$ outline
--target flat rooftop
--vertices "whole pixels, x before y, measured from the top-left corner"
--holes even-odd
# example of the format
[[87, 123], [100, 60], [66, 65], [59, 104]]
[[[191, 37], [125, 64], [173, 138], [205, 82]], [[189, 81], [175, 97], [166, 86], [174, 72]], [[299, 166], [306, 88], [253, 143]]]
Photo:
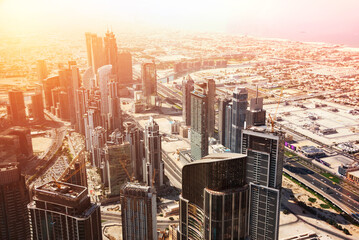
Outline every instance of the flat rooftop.
[[72, 184], [68, 183], [51, 181], [49, 182], [36, 188], [35, 190], [35, 194], [37, 199], [42, 200], [54, 202], [59, 202], [59, 201], [63, 203], [68, 202], [77, 202], [81, 201], [84, 197], [87, 197], [87, 192], [88, 192], [86, 187]]

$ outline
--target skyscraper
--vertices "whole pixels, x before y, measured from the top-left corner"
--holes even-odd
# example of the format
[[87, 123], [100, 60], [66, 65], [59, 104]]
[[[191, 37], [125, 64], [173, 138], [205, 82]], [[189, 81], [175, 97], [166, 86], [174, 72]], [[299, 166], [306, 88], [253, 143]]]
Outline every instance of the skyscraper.
[[112, 81], [108, 83], [108, 88], [109, 92], [108, 99], [109, 106], [108, 121], [109, 121], [108, 125], [108, 129], [110, 132], [116, 130], [114, 129], [122, 130], [121, 106], [120, 97], [119, 99], [118, 90], [118, 83], [114, 81]]
[[8, 240], [13, 239], [30, 239], [30, 228], [28, 218], [27, 205], [29, 202], [29, 196], [28, 191], [25, 184], [25, 178], [21, 176], [21, 172], [16, 163], [7, 163], [9, 164], [0, 163], [0, 239]]
[[53, 181], [36, 188], [34, 192], [33, 201], [27, 205], [30, 214], [33, 239], [62, 239], [66, 240], [75, 239], [86, 239], [93, 240], [102, 239], [100, 205], [92, 204], [88, 195], [88, 191], [86, 187], [60, 182], [53, 182]]
[[111, 79], [112, 75], [112, 66], [110, 65], [105, 65], [98, 69], [98, 75], [99, 85], [101, 96], [101, 113], [105, 115], [107, 115], [109, 112], [109, 92], [108, 85]]
[[230, 101], [228, 98], [221, 98], [219, 101], [218, 121], [218, 125], [219, 141], [221, 144], [225, 146], [226, 130], [227, 118], [226, 109]]
[[130, 143], [131, 151], [131, 156], [132, 166], [134, 173], [135, 178], [140, 181], [144, 180], [143, 179], [143, 150], [142, 152], [143, 144], [144, 143], [141, 143], [140, 133], [144, 133], [138, 129], [134, 123], [130, 122], [125, 122], [124, 124], [125, 130], [124, 132], [125, 136], [125, 140], [129, 142]]
[[250, 239], [256, 240], [263, 239], [278, 239], [280, 204], [283, 166], [284, 146], [284, 134], [281, 132], [270, 133], [261, 128], [250, 128], [242, 131], [242, 145], [241, 152], [247, 155], [246, 174], [246, 180], [249, 184], [250, 196], [249, 213], [249, 231]]
[[183, 119], [186, 125], [186, 126], [190, 126], [191, 122], [191, 93], [194, 89], [194, 82], [192, 78], [191, 78], [189, 74], [187, 77], [183, 79], [182, 84], [182, 111]]
[[121, 207], [122, 227], [122, 231], [123, 235], [122, 239], [131, 240], [152, 240], [157, 239], [157, 222], [156, 215], [157, 211], [156, 202], [156, 194], [150, 186], [143, 186], [137, 183], [126, 183], [121, 189]]
[[232, 107], [233, 105], [231, 101], [226, 107], [225, 112], [226, 110], [226, 115], [225, 132], [225, 139], [224, 146], [228, 148], [231, 148], [232, 129]]
[[208, 134], [207, 127], [208, 127], [207, 120], [208, 122], [207, 114], [207, 110], [208, 106], [207, 101], [207, 96], [203, 92], [193, 91], [191, 94], [191, 156], [193, 160], [198, 160], [209, 154], [208, 153]]
[[224, 154], [212, 154], [192, 163], [185, 165], [182, 170], [182, 193], [180, 196], [180, 202], [179, 239], [238, 239], [243, 240], [248, 236], [247, 231], [248, 199], [248, 184], [246, 184], [245, 171], [246, 156], [241, 154], [226, 153]]
[[46, 64], [45, 60], [38, 60], [37, 63], [37, 73], [39, 82], [42, 83], [42, 81], [48, 77], [48, 73]]
[[263, 109], [263, 98], [258, 98], [258, 88], [257, 90], [257, 94], [256, 98], [252, 98], [250, 101], [250, 108], [247, 114], [246, 124], [248, 127], [251, 126], [260, 126], [265, 125], [266, 117], [266, 110]]
[[157, 81], [156, 70], [156, 66], [154, 62], [149, 62], [151, 63], [144, 63], [143, 62], [141, 71], [142, 87], [143, 95], [144, 95], [147, 106], [153, 106], [153, 97], [158, 95], [157, 94]]
[[145, 147], [145, 156], [146, 162], [144, 165], [144, 181], [148, 185], [153, 187], [154, 186], [159, 187], [163, 185], [164, 165], [162, 159], [161, 136], [159, 132], [159, 126], [151, 116], [145, 127], [144, 133]]
[[207, 79], [207, 87], [206, 91], [207, 95], [207, 101], [208, 111], [207, 115], [208, 119], [208, 127], [207, 129], [208, 133], [208, 137], [214, 137], [215, 117], [215, 111], [214, 107], [216, 100], [215, 102], [216, 88], [215, 81], [212, 79]]
[[40, 92], [36, 92], [35, 94], [31, 96], [32, 106], [32, 115], [35, 122], [39, 122], [44, 120], [45, 119], [44, 114], [44, 107], [42, 93]]
[[25, 104], [24, 99], [23, 92], [15, 90], [13, 90], [8, 92], [9, 101], [10, 107], [10, 116], [9, 116], [13, 125], [24, 125], [26, 122]]
[[59, 87], [60, 83], [59, 76], [55, 76], [45, 79], [43, 82], [43, 88], [45, 101], [45, 105], [46, 109], [50, 111], [52, 106], [53, 106], [57, 103], [53, 102], [52, 95], [52, 90], [58, 87]]
[[118, 64], [117, 57], [117, 45], [115, 36], [113, 32], [108, 30], [107, 31], [104, 38], [104, 57], [105, 61], [104, 64], [107, 65], [112, 65], [112, 72], [113, 74], [117, 74], [118, 69], [117, 62]]
[[127, 141], [122, 143], [107, 143], [107, 146], [105, 148], [106, 156], [106, 160], [107, 181], [111, 197], [112, 196], [119, 196], [121, 187], [125, 182], [131, 181], [133, 171], [131, 161], [131, 152], [130, 145]]
[[239, 153], [241, 148], [241, 131], [244, 129], [245, 125], [246, 116], [248, 103], [248, 93], [246, 89], [247, 88], [236, 87], [235, 91], [233, 93], [233, 98], [232, 103], [233, 101], [232, 110], [232, 122], [231, 143], [231, 148], [230, 146], [231, 151], [235, 153]]
[[99, 68], [105, 64], [104, 50], [103, 45], [103, 41], [101, 37], [99, 37], [95, 34], [93, 34], [88, 32], [86, 33], [85, 33], [87, 52], [88, 62], [88, 66], [90, 66], [93, 68], [93, 72], [96, 73], [98, 69]]
[[132, 57], [131, 53], [123, 51], [119, 53], [117, 59], [118, 63], [117, 64], [118, 69], [117, 74], [119, 84], [128, 84], [133, 82], [132, 62]]

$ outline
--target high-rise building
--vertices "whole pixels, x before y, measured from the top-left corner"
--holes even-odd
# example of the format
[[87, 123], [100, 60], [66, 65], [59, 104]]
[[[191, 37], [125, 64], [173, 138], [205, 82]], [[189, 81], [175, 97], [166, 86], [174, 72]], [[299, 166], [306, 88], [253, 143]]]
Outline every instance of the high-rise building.
[[24, 99], [23, 92], [15, 90], [13, 90], [8, 92], [9, 101], [10, 109], [10, 114], [9, 116], [13, 125], [23, 125], [26, 123], [26, 119], [25, 104]]
[[248, 184], [246, 184], [245, 172], [246, 156], [241, 154], [226, 153], [224, 154], [212, 154], [192, 163], [185, 165], [182, 170], [182, 193], [180, 196], [180, 204], [179, 235], [178, 239], [227, 239], [237, 239], [244, 240], [248, 235], [247, 231], [248, 199]]
[[134, 176], [137, 180], [142, 181], [143, 179], [143, 150], [142, 152], [143, 144], [142, 145], [141, 140], [140, 133], [144, 133], [138, 129], [134, 123], [130, 122], [125, 122], [124, 124], [125, 130], [124, 132], [125, 136], [125, 140], [129, 142], [130, 143], [131, 153], [131, 159]]
[[184, 121], [186, 126], [190, 126], [191, 122], [191, 92], [193, 92], [194, 88], [194, 82], [192, 78], [191, 78], [189, 74], [187, 77], [183, 79], [182, 84], [182, 109], [183, 121]]
[[159, 187], [163, 185], [164, 168], [164, 164], [162, 159], [161, 136], [159, 132], [159, 126], [151, 116], [145, 127], [144, 133], [145, 147], [145, 157], [146, 161], [143, 168], [144, 172], [144, 181], [147, 185], [152, 186]]
[[83, 86], [85, 89], [90, 90], [90, 89], [95, 87], [96, 85], [96, 78], [92, 67], [89, 67], [84, 73], [82, 78]]
[[86, 32], [85, 35], [86, 41], [87, 57], [88, 66], [92, 67], [92, 33], [88, 32]]
[[193, 91], [191, 94], [191, 159], [198, 160], [209, 154], [208, 153], [208, 132], [207, 128], [208, 124], [207, 125], [208, 118], [207, 113], [208, 103], [207, 96], [203, 92]]
[[98, 75], [99, 85], [101, 96], [101, 113], [105, 115], [107, 115], [109, 112], [109, 99], [108, 101], [109, 92], [108, 85], [111, 79], [112, 75], [112, 66], [110, 65], [105, 65], [98, 69]]
[[155, 96], [157, 96], [157, 81], [156, 70], [156, 66], [154, 62], [150, 62], [152, 63], [144, 63], [143, 62], [141, 71], [142, 87], [143, 95], [144, 95], [147, 106], [154, 106], [154, 105], [153, 101]]
[[231, 148], [232, 129], [232, 107], [233, 105], [231, 101], [226, 107], [226, 115], [225, 132], [225, 141], [223, 145], [228, 148]]
[[108, 116], [108, 131], [114, 131], [115, 129], [122, 130], [121, 106], [121, 104], [118, 92], [118, 83], [114, 81], [112, 81], [108, 83], [109, 96], [108, 94], [109, 111]]
[[216, 101], [215, 102], [216, 88], [215, 81], [212, 79], [207, 79], [207, 87], [206, 91], [207, 97], [207, 112], [208, 122], [207, 120], [208, 127], [207, 129], [208, 133], [208, 137], [214, 137], [215, 119], [215, 110], [214, 106]]
[[238, 87], [237, 86], [234, 92], [233, 91], [232, 108], [232, 122], [231, 143], [231, 148], [230, 146], [231, 151], [235, 153], [239, 153], [241, 148], [241, 132], [245, 127], [246, 116], [247, 112], [248, 100], [248, 93], [246, 88]]
[[103, 156], [104, 156], [103, 149], [105, 146], [107, 140], [107, 136], [106, 135], [107, 131], [102, 127], [100, 126], [98, 126], [94, 128], [91, 133], [91, 148], [92, 166], [99, 167], [101, 166], [103, 159], [104, 161]]
[[119, 53], [117, 59], [118, 63], [117, 64], [118, 69], [117, 72], [118, 81], [120, 85], [125, 84], [132, 83], [133, 81], [132, 62], [132, 57], [131, 53], [123, 51]]
[[157, 239], [157, 220], [156, 215], [157, 211], [156, 200], [156, 194], [150, 186], [144, 186], [137, 183], [126, 183], [121, 189], [121, 205], [122, 227], [122, 239], [131, 240], [153, 240]]
[[218, 115], [218, 126], [219, 140], [220, 144], [224, 145], [225, 147], [226, 130], [226, 124], [228, 124], [227, 120], [227, 116], [226, 111], [227, 107], [230, 102], [230, 99], [226, 98], [222, 98], [219, 100]]
[[76, 112], [77, 118], [76, 116], [77, 121], [75, 126], [75, 130], [83, 134], [85, 134], [84, 119], [84, 115], [87, 111], [89, 98], [89, 90], [88, 90], [85, 88], [82, 87], [78, 89], [77, 88], [75, 98], [76, 96]]
[[117, 62], [118, 64], [117, 57], [117, 45], [115, 36], [113, 32], [108, 30], [107, 31], [104, 38], [104, 57], [105, 61], [104, 64], [107, 65], [112, 65], [112, 72], [113, 74], [117, 74], [118, 69]]
[[108, 142], [105, 148], [106, 160], [106, 165], [107, 177], [106, 182], [108, 186], [110, 196], [119, 196], [121, 187], [125, 182], [131, 181], [133, 170], [132, 172], [131, 154], [130, 143], [126, 142], [121, 143], [117, 144]]
[[246, 174], [246, 180], [249, 184], [250, 197], [249, 212], [249, 231], [250, 239], [256, 240], [263, 239], [278, 239], [279, 220], [281, 192], [283, 164], [284, 150], [284, 134], [281, 132], [275, 132], [271, 133], [261, 128], [253, 127], [242, 131], [242, 143], [241, 152], [247, 155]]
[[256, 98], [252, 98], [250, 101], [250, 108], [247, 114], [246, 125], [247, 126], [261, 126], [266, 124], [266, 110], [263, 109], [263, 98], [258, 98], [258, 88], [257, 90], [257, 94]]
[[21, 151], [20, 146], [19, 137], [14, 135], [0, 135], [0, 163], [9, 162], [19, 162], [20, 160], [20, 154], [19, 154]]
[[86, 187], [75, 185], [69, 183], [57, 182], [52, 181], [36, 188], [34, 191], [33, 201], [27, 205], [31, 219], [31, 230], [33, 239], [62, 239], [66, 240], [75, 239], [86, 239], [93, 240], [102, 239], [101, 218], [100, 206], [91, 203], [88, 195], [88, 191]]
[[38, 60], [37, 63], [37, 73], [39, 82], [42, 83], [42, 81], [48, 77], [48, 73], [47, 69], [46, 62], [45, 60]]
[[45, 119], [44, 114], [44, 106], [42, 94], [41, 92], [36, 92], [35, 94], [31, 96], [32, 106], [32, 115], [35, 122], [39, 122], [44, 120]]
[[28, 217], [27, 206], [29, 202], [29, 196], [28, 191], [25, 184], [25, 178], [21, 176], [21, 172], [16, 163], [12, 163], [2, 164], [0, 162], [0, 239], [7, 240], [26, 239], [30, 239], [30, 229]]
[[56, 105], [55, 104], [57, 103], [53, 102], [52, 94], [52, 90], [60, 86], [60, 81], [59, 76], [55, 76], [45, 79], [43, 82], [43, 87], [45, 102], [45, 106], [47, 110], [51, 110], [51, 107]]

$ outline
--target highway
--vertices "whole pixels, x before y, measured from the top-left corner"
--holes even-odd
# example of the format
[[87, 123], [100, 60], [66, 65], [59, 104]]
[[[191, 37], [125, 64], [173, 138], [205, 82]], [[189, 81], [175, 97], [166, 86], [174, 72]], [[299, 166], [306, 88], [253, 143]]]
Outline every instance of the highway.
[[346, 190], [339, 185], [334, 183], [320, 174], [313, 171], [309, 169], [305, 166], [301, 164], [295, 159], [288, 159], [284, 165], [284, 168], [289, 171], [296, 174], [304, 179], [310, 183], [317, 188], [321, 189], [332, 197], [345, 205], [349, 208], [355, 213], [359, 212], [359, 197], [355, 194], [351, 192]]

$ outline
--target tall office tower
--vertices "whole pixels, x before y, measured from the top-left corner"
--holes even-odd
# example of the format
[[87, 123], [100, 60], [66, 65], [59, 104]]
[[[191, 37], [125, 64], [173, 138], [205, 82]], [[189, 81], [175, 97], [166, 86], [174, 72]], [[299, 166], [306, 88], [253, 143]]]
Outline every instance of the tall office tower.
[[104, 64], [107, 65], [112, 65], [112, 68], [113, 74], [117, 74], [117, 68], [118, 70], [117, 63], [117, 45], [115, 36], [113, 32], [108, 30], [107, 31], [104, 38], [104, 54], [105, 60]]
[[157, 81], [156, 70], [156, 66], [154, 62], [150, 63], [143, 63], [142, 66], [141, 73], [142, 85], [142, 89], [144, 97], [145, 97], [147, 106], [153, 106], [154, 96], [157, 96]]
[[87, 54], [87, 58], [88, 66], [92, 67], [92, 33], [88, 32], [85, 33], [86, 44]]
[[208, 79], [207, 82], [207, 87], [206, 91], [207, 95], [207, 104], [208, 108], [207, 112], [208, 122], [208, 130], [207, 128], [208, 133], [208, 137], [214, 137], [215, 119], [215, 111], [214, 106], [216, 101], [215, 98], [216, 92], [216, 88], [215, 81], [212, 79]]
[[17, 163], [0, 163], [0, 239], [8, 240], [17, 239], [30, 239], [30, 228], [28, 218], [27, 205], [29, 202], [29, 196], [28, 191], [25, 184], [25, 179], [22, 175]]
[[248, 102], [248, 93], [246, 88], [238, 87], [236, 87], [235, 91], [233, 92], [233, 96], [232, 103], [233, 101], [232, 110], [232, 122], [231, 143], [231, 148], [230, 146], [231, 151], [235, 153], [239, 153], [241, 148], [241, 131], [245, 128], [245, 124]]
[[96, 107], [92, 107], [90, 106], [87, 112], [87, 113], [84, 114], [84, 124], [85, 132], [86, 146], [86, 150], [90, 152], [92, 151], [93, 139], [92, 134], [95, 127], [100, 126], [101, 122], [100, 120], [101, 118], [99, 109]]
[[72, 79], [69, 89], [68, 87], [69, 101], [69, 105], [74, 107], [72, 107], [70, 108], [70, 112], [71, 124], [75, 126], [79, 121], [77, 112], [79, 111], [79, 102], [77, 102], [77, 96], [76, 98], [77, 90], [80, 88], [81, 84], [81, 77], [79, 72], [79, 68], [75, 65], [73, 65], [70, 67], [71, 73], [71, 81]]
[[140, 135], [141, 133], [134, 123], [130, 122], [125, 122], [124, 124], [125, 130], [124, 132], [125, 136], [125, 140], [129, 142], [130, 143], [131, 153], [131, 159], [134, 176], [136, 179], [142, 181], [143, 177], [143, 154], [141, 140]]
[[35, 122], [39, 122], [45, 120], [44, 113], [44, 107], [42, 93], [40, 92], [36, 92], [35, 94], [31, 96], [32, 106], [32, 112], [33, 118]]
[[45, 60], [38, 60], [37, 63], [37, 73], [39, 82], [42, 83], [42, 81], [48, 77], [48, 73], [46, 64]]
[[158, 239], [157, 234], [157, 222], [156, 215], [157, 211], [156, 200], [156, 194], [153, 189], [149, 186], [144, 186], [137, 183], [126, 183], [121, 189], [121, 206], [122, 228], [122, 239], [131, 240], [151, 240]]
[[95, 127], [91, 134], [92, 141], [90, 142], [92, 143], [90, 152], [91, 152], [92, 161], [92, 165], [96, 167], [100, 167], [102, 162], [102, 159], [103, 149], [105, 146], [107, 140], [106, 135], [106, 131], [103, 127], [99, 126], [97, 127]]
[[10, 116], [9, 116], [13, 125], [24, 125], [26, 122], [25, 104], [24, 99], [23, 92], [15, 90], [12, 90], [8, 92], [9, 101], [10, 109]]
[[186, 126], [190, 126], [191, 122], [191, 92], [193, 92], [194, 88], [194, 82], [192, 78], [191, 78], [189, 74], [187, 77], [183, 79], [182, 84], [182, 111], [183, 119], [186, 125]]
[[119, 84], [125, 84], [132, 83], [133, 81], [132, 62], [132, 57], [131, 53], [122, 51], [122, 52], [119, 53], [117, 59], [118, 63], [117, 64], [118, 69], [117, 72]]
[[87, 111], [87, 106], [89, 99], [89, 91], [86, 89], [82, 87], [78, 89], [77, 88], [75, 98], [76, 96], [76, 105], [77, 103], [76, 110], [76, 116], [77, 121], [75, 126], [75, 130], [83, 134], [85, 134], [84, 117], [84, 115]]
[[120, 98], [118, 92], [118, 83], [114, 81], [110, 81], [108, 85], [109, 94], [108, 99], [109, 105], [108, 122], [109, 120], [108, 126], [108, 130], [110, 131], [114, 131], [115, 129], [122, 130], [121, 106]]
[[266, 124], [266, 110], [263, 109], [263, 98], [258, 98], [258, 88], [257, 90], [257, 94], [256, 98], [252, 98], [250, 101], [250, 108], [247, 114], [246, 125], [249, 126], [261, 126]]
[[108, 98], [109, 94], [108, 85], [111, 79], [112, 73], [112, 66], [110, 65], [105, 65], [98, 69], [98, 75], [99, 85], [101, 96], [101, 113], [107, 115], [109, 112], [109, 103]]
[[208, 106], [207, 101], [207, 96], [203, 92], [193, 91], [191, 94], [191, 156], [193, 160], [198, 160], [209, 154], [208, 153], [208, 134], [207, 127], [208, 127], [207, 120], [208, 122], [207, 110]]
[[43, 87], [45, 102], [45, 106], [47, 110], [51, 110], [51, 107], [55, 105], [55, 104], [52, 99], [52, 89], [59, 87], [60, 83], [59, 76], [55, 76], [45, 79], [43, 82]]
[[62, 90], [59, 94], [59, 106], [58, 104], [59, 112], [59, 117], [63, 120], [69, 121], [71, 116], [70, 109], [74, 107], [75, 106], [70, 106], [69, 101], [69, 96], [67, 92], [63, 91]]
[[218, 120], [218, 124], [219, 140], [220, 144], [224, 145], [225, 147], [226, 130], [226, 124], [228, 124], [227, 119], [226, 109], [230, 102], [230, 99], [226, 98], [221, 98], [219, 101], [219, 107]]
[[246, 175], [246, 180], [249, 184], [250, 196], [249, 213], [250, 211], [249, 222], [249, 231], [250, 239], [256, 240], [259, 239], [278, 239], [281, 191], [284, 149], [284, 134], [280, 132], [271, 133], [259, 128], [254, 127], [242, 131], [242, 144], [241, 153], [247, 154]]
[[245, 180], [245, 172], [246, 156], [242, 154], [225, 153], [209, 155], [200, 160], [191, 163], [184, 166], [182, 170], [182, 193], [180, 197], [179, 239], [237, 239], [244, 240], [248, 235], [247, 230], [248, 206], [248, 185]]
[[33, 201], [28, 204], [28, 208], [31, 219], [31, 223], [32, 239], [62, 239], [66, 240], [75, 239], [86, 239], [93, 240], [102, 239], [101, 218], [100, 206], [91, 203], [88, 194], [88, 190], [86, 187], [67, 183], [51, 181], [35, 189], [34, 192]]
[[119, 196], [121, 187], [125, 182], [131, 181], [133, 170], [132, 171], [131, 154], [130, 143], [126, 142], [115, 144], [117, 143], [110, 143], [108, 142], [105, 148], [106, 169], [107, 173], [106, 185], [108, 186], [109, 190], [111, 196]]
[[83, 87], [88, 90], [95, 87], [96, 85], [96, 78], [92, 67], [89, 67], [84, 73], [82, 79]]
[[231, 101], [226, 107], [225, 112], [226, 110], [226, 115], [225, 132], [225, 141], [223, 145], [228, 148], [231, 148], [232, 129], [232, 107], [233, 105]]
[[104, 55], [103, 42], [102, 38], [97, 36], [96, 34], [92, 34], [91, 41], [92, 59], [92, 64], [91, 66], [93, 67], [94, 73], [96, 73], [98, 69], [104, 65]]
[[161, 136], [159, 132], [159, 126], [151, 116], [145, 127], [144, 133], [145, 147], [145, 154], [146, 162], [143, 167], [144, 173], [144, 181], [147, 185], [152, 186], [159, 187], [163, 185], [164, 165], [162, 159]]

